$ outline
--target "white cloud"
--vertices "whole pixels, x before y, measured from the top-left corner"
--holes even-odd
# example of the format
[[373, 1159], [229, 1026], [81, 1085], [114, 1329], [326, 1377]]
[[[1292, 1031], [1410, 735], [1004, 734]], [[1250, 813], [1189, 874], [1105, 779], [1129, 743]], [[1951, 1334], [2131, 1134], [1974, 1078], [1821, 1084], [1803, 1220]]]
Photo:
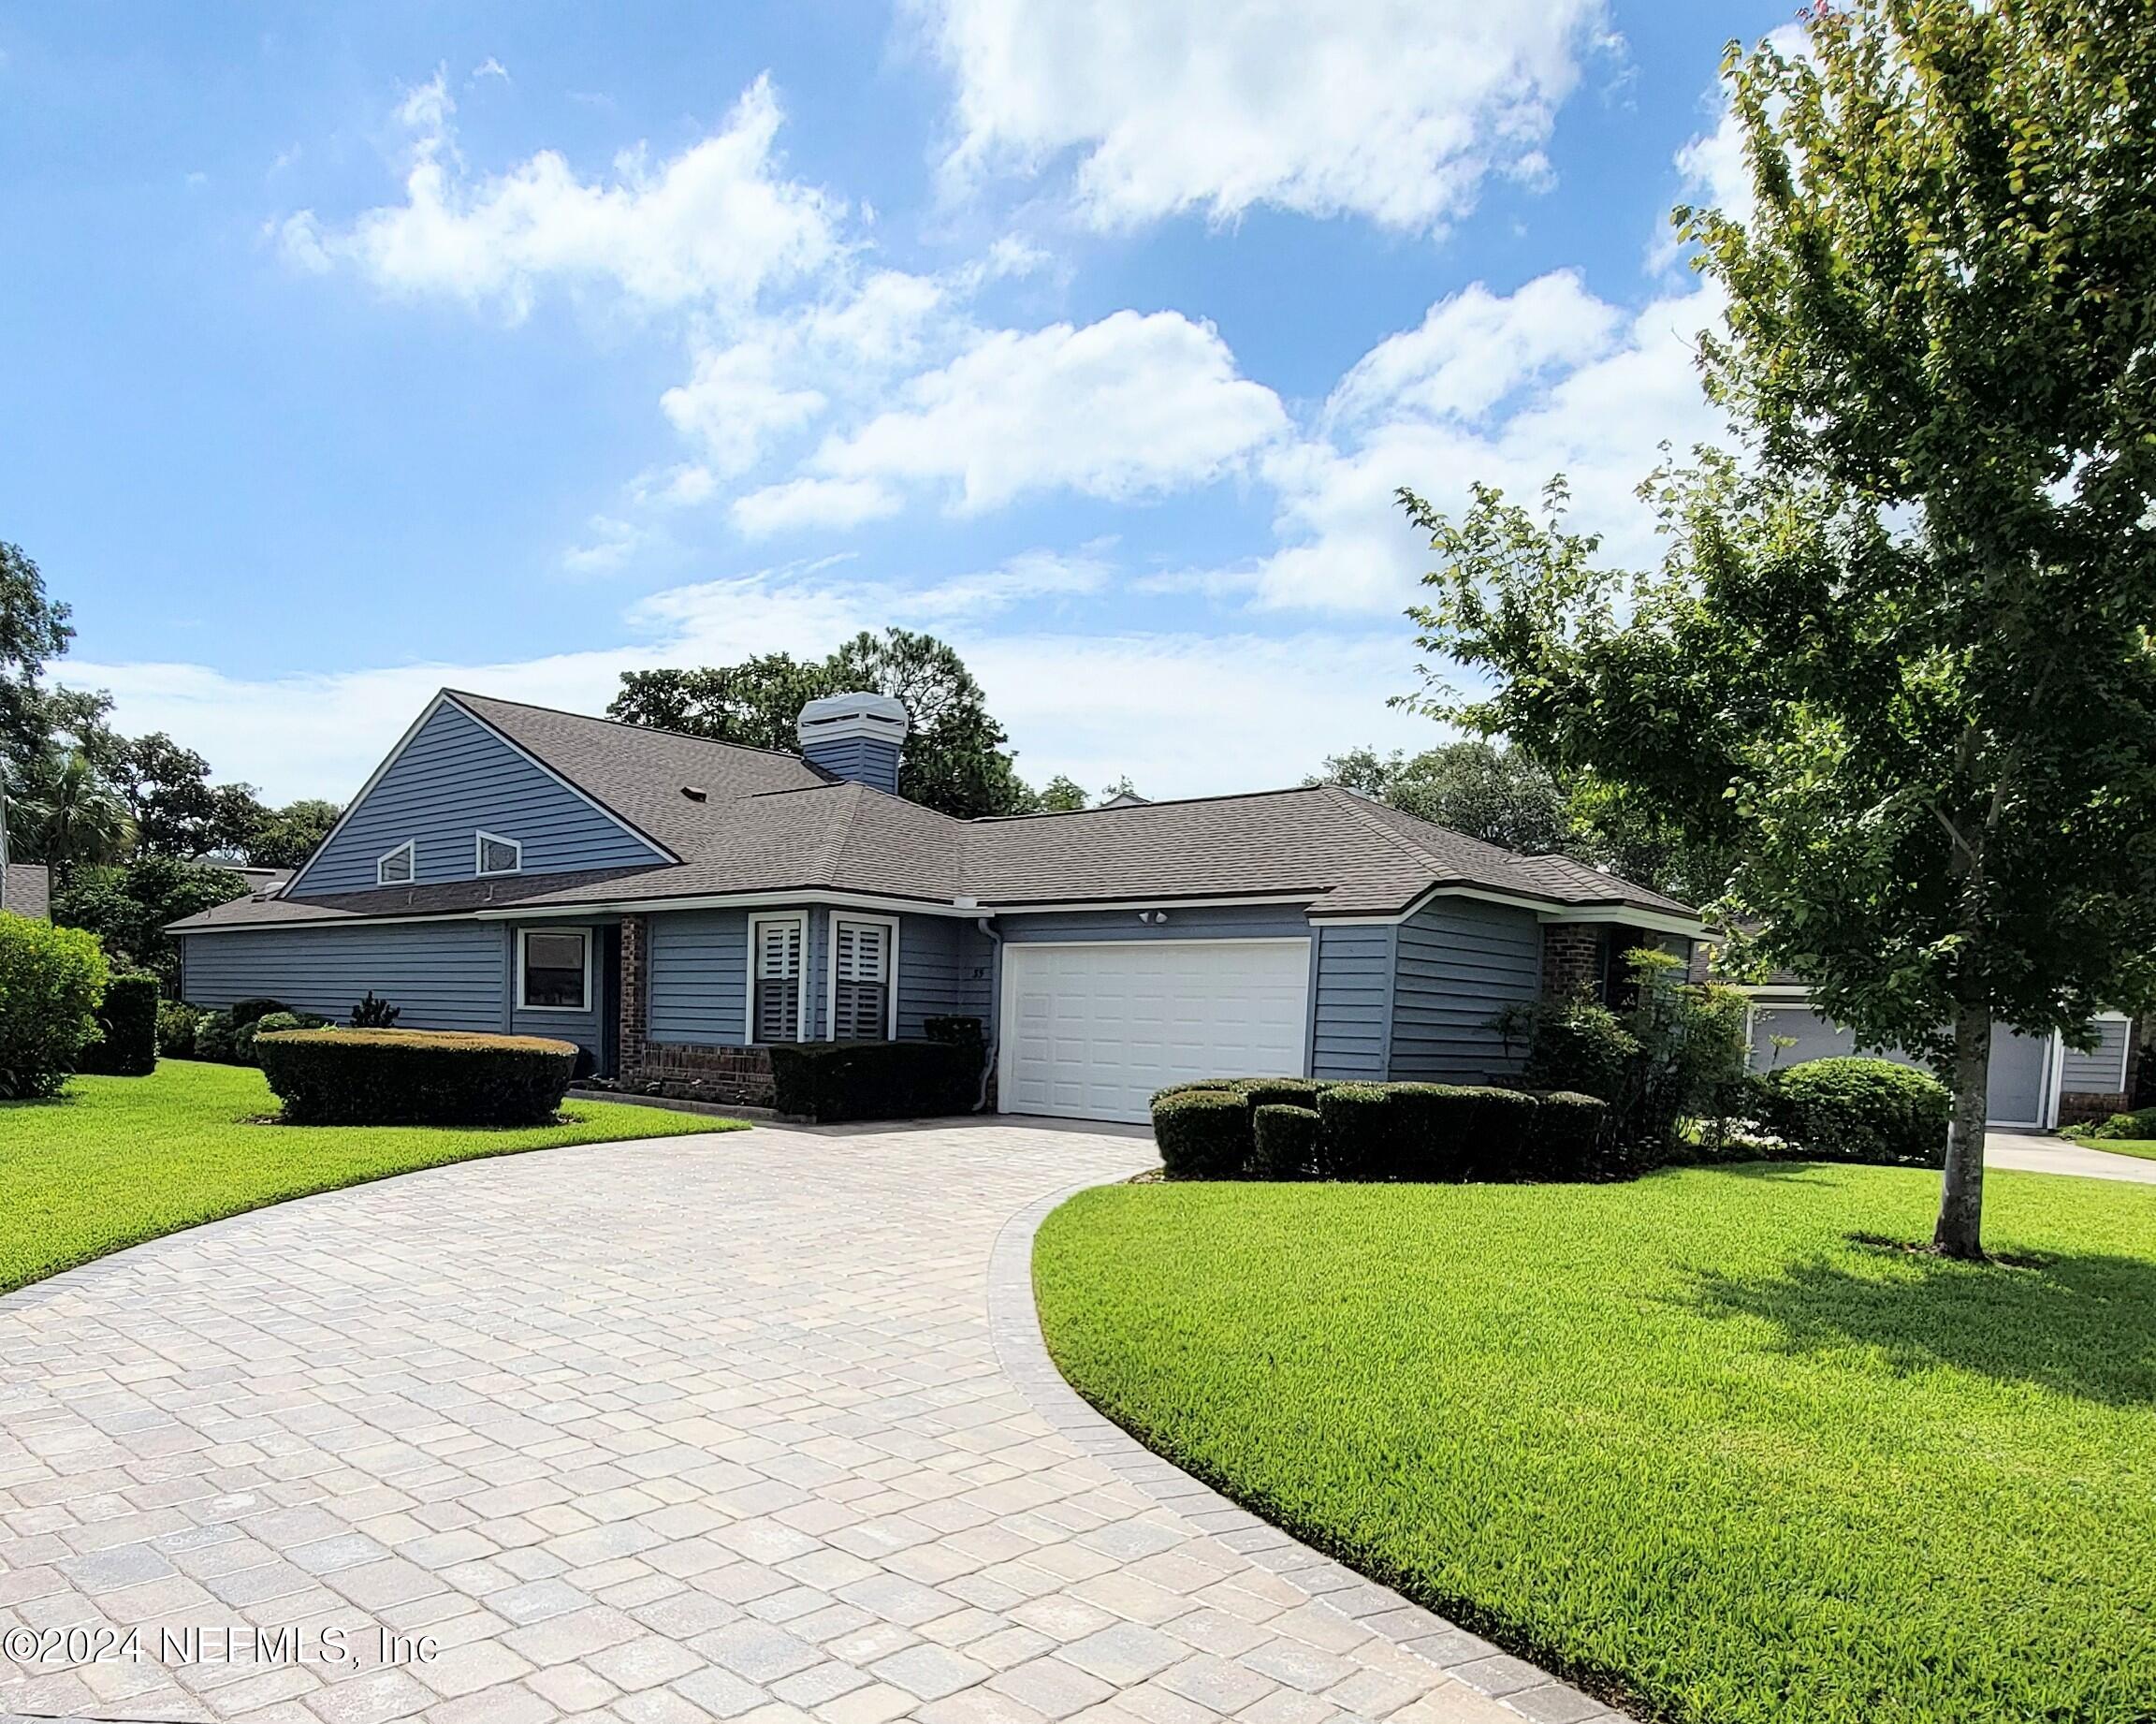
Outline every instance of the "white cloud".
[[1548, 0], [1527, 7], [1483, 0], [1332, 0], [1322, 7], [1285, 7], [1276, 0], [917, 0], [930, 46], [954, 80], [954, 139], [945, 168], [960, 183], [999, 171], [1038, 172], [1067, 153], [1076, 153], [1075, 193], [1084, 213], [1100, 226], [1126, 225], [1197, 209], [1224, 220], [1262, 203], [1321, 217], [1350, 212], [1399, 229], [1433, 231], [1471, 207], [1483, 179], [1496, 171], [1531, 181], [1549, 172], [1540, 147], [1606, 22], [1603, 0]]
[[782, 110], [766, 78], [749, 87], [721, 128], [674, 157], [654, 164], [641, 146], [618, 155], [610, 181], [587, 183], [558, 152], [542, 151], [503, 174], [473, 178], [462, 168], [452, 128], [455, 104], [441, 74], [406, 93], [398, 120], [413, 136], [403, 201], [365, 212], [347, 225], [325, 224], [310, 211], [287, 218], [279, 233], [285, 255], [298, 265], [318, 270], [347, 263], [390, 292], [442, 293], [523, 314], [547, 282], [608, 288], [637, 308], [746, 310], [767, 286], [802, 278], [827, 265], [840, 249], [837, 230], [844, 206], [816, 188], [781, 177], [773, 153]]
[[662, 410], [679, 431], [700, 444], [708, 471], [729, 478], [755, 465], [771, 435], [803, 426], [823, 412], [828, 401], [818, 389], [788, 387], [778, 378], [778, 357], [769, 343], [750, 341], [698, 353], [690, 380], [663, 393]]
[[891, 488], [872, 479], [838, 479], [801, 477], [756, 489], [737, 499], [730, 507], [730, 519], [743, 534], [753, 539], [805, 527], [843, 529], [898, 513], [904, 500]]
[[1288, 636], [1189, 633], [984, 633], [981, 622], [1043, 591], [1082, 596], [1109, 575], [1098, 548], [1074, 553], [1031, 552], [987, 571], [907, 591], [848, 577], [832, 562], [672, 589], [632, 606], [617, 644], [518, 662], [430, 662], [332, 674], [248, 679], [185, 664], [70, 664], [70, 681], [111, 690], [117, 724], [131, 734], [160, 728], [184, 738], [229, 778], [251, 781], [275, 802], [303, 796], [350, 796], [437, 687], [453, 686], [597, 714], [616, 694], [621, 671], [668, 665], [724, 664], [765, 650], [821, 653], [861, 628], [933, 625], [964, 653], [1021, 753], [1021, 771], [1035, 783], [1060, 770], [1085, 783], [1106, 782], [1127, 770], [1148, 796], [1185, 795], [1281, 786], [1318, 768], [1325, 754], [1367, 740], [1390, 747], [1426, 743], [1437, 734], [1428, 722], [1386, 709], [1383, 696], [1412, 685], [1412, 650], [1397, 624], [1363, 633], [1334, 626]]
[[612, 575], [623, 568], [654, 536], [647, 528], [618, 519], [601, 515], [592, 517], [589, 523], [590, 542], [565, 548], [561, 560], [563, 570], [571, 575], [590, 577]]
[[954, 507], [963, 514], [985, 510], [1033, 491], [1064, 489], [1107, 499], [1130, 500], [1209, 483], [1240, 467], [1253, 451], [1287, 431], [1287, 416], [1271, 389], [1237, 375], [1233, 357], [1214, 329], [1175, 314], [1124, 311], [1080, 329], [1063, 323], [1027, 333], [1006, 330], [983, 336], [949, 364], [913, 378], [904, 390], [905, 403], [823, 445], [811, 462], [818, 471], [841, 478], [931, 483], [955, 487]]
[[1471, 482], [1494, 484], [1517, 500], [1534, 500], [1550, 475], [1565, 472], [1572, 485], [1574, 527], [1603, 533], [1610, 558], [1641, 565], [1654, 555], [1651, 515], [1633, 494], [1668, 441], [1680, 450], [1717, 436], [1721, 423], [1703, 400], [1692, 361], [1692, 338], [1716, 315], [1716, 301], [1704, 285], [1657, 300], [1633, 314], [1594, 298], [1573, 275], [1545, 276], [1505, 297], [1477, 285], [1435, 305], [1420, 329], [1382, 343], [1349, 373], [1327, 408], [1325, 435], [1281, 448], [1267, 458], [1265, 475], [1279, 495], [1280, 549], [1239, 573], [1265, 606], [1392, 611], [1412, 601], [1417, 581], [1431, 564], [1426, 541], [1407, 524], [1393, 493], [1405, 485], [1446, 511], [1465, 508]]

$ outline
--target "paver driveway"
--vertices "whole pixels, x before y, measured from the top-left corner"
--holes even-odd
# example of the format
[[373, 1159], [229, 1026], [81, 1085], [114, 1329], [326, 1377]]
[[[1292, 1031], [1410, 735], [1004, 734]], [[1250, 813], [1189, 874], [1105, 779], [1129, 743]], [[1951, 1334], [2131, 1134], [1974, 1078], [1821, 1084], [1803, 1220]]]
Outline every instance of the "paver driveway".
[[[649, 1724], [708, 1717], [853, 1724], [1078, 1717], [1188, 1724], [1230, 1714], [1263, 1724], [1362, 1717], [1409, 1723], [1608, 1716], [1584, 1698], [1321, 1560], [1144, 1454], [1075, 1400], [1040, 1353], [1025, 1274], [1032, 1226], [1061, 1191], [1145, 1166], [1151, 1145], [1123, 1133], [983, 1124], [831, 1132], [776, 1131], [565, 1149], [458, 1165], [298, 1202], [153, 1243], [0, 1299], [0, 1712], [342, 1724], [421, 1716], [433, 1724], [594, 1715]], [[69, 1661], [84, 1645], [30, 1653], [23, 1629], [141, 1628], [137, 1657]], [[380, 1632], [436, 1637], [432, 1659], [382, 1662]], [[156, 1629], [208, 1630], [193, 1647]]]

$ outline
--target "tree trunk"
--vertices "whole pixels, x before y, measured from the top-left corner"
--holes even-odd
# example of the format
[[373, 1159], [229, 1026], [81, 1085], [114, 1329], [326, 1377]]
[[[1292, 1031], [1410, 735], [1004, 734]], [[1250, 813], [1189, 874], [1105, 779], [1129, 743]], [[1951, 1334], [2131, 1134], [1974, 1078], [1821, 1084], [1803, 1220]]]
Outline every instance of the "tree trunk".
[[1981, 1235], [1984, 1158], [1992, 1017], [1988, 1004], [1960, 1004], [1955, 1017], [1955, 1071], [1953, 1107], [1933, 1247], [1945, 1256], [1973, 1261], [1983, 1260]]

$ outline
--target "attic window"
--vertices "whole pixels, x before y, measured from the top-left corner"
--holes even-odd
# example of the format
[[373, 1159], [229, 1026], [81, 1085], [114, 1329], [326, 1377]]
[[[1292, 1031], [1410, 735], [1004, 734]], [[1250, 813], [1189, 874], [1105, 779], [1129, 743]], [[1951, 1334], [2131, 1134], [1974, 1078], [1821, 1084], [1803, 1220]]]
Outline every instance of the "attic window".
[[415, 841], [409, 840], [381, 855], [377, 861], [377, 884], [384, 886], [412, 883], [415, 875]]
[[515, 873], [521, 869], [521, 845], [519, 841], [506, 839], [483, 831], [475, 833], [475, 873], [481, 877]]
[[700, 786], [683, 785], [680, 793], [687, 798], [694, 802], [703, 803], [708, 800], [708, 792]]

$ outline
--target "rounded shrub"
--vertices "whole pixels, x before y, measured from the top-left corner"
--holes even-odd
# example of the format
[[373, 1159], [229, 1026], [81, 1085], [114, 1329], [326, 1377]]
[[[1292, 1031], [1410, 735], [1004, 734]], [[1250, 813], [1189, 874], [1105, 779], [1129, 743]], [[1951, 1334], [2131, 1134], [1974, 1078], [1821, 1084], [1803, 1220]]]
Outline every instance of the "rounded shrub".
[[229, 1011], [216, 1011], [205, 1015], [197, 1024], [195, 1039], [195, 1058], [206, 1061], [231, 1063], [237, 1059], [236, 1045], [237, 1032]]
[[517, 1125], [545, 1123], [553, 1117], [571, 1079], [577, 1050], [574, 1043], [535, 1037], [407, 1030], [320, 1029], [257, 1032], [254, 1047], [271, 1088], [283, 1101], [285, 1119], [305, 1124], [455, 1124]]
[[1468, 1177], [1498, 1180], [1532, 1177], [1534, 1145], [1539, 1119], [1539, 1103], [1535, 1096], [1517, 1089], [1482, 1086], [1471, 1088], [1473, 1116], [1466, 1158]]
[[1291, 1077], [1244, 1079], [1238, 1086], [1247, 1103], [1253, 1110], [1267, 1105], [1286, 1105], [1314, 1110], [1318, 1094], [1325, 1086], [1318, 1080]]
[[1250, 1109], [1237, 1089], [1192, 1089], [1165, 1092], [1153, 1103], [1151, 1118], [1167, 1176], [1181, 1179], [1225, 1179], [1242, 1176], [1254, 1153]]
[[153, 1073], [157, 1057], [158, 982], [153, 974], [137, 972], [111, 976], [96, 1014], [99, 1036], [84, 1047], [79, 1069], [106, 1075], [140, 1076]]
[[1610, 1118], [1610, 1105], [1598, 1097], [1580, 1092], [1559, 1090], [1537, 1096], [1524, 1171], [1526, 1177], [1541, 1180], [1574, 1181], [1595, 1177], [1604, 1172], [1604, 1139]]
[[238, 1001], [228, 1009], [236, 1030], [256, 1021], [268, 1014], [287, 1012], [289, 1008], [282, 1001], [267, 997], [250, 997]]
[[163, 1001], [158, 1004], [156, 1021], [157, 1050], [160, 1056], [168, 1058], [190, 1059], [195, 1058], [197, 1032], [205, 1014], [197, 1008], [180, 1001]]
[[1481, 1126], [1478, 1091], [1470, 1088], [1426, 1083], [1399, 1083], [1386, 1086], [1391, 1096], [1395, 1126], [1390, 1135], [1391, 1162], [1370, 1176], [1417, 1182], [1448, 1182], [1464, 1179], [1477, 1154], [1475, 1137]]
[[1398, 1162], [1400, 1116], [1394, 1087], [1377, 1084], [1331, 1084], [1318, 1094], [1317, 1109], [1322, 1125], [1322, 1171], [1327, 1176], [1343, 1179], [1379, 1179], [1388, 1177]]
[[1250, 1175], [1260, 1179], [1296, 1180], [1314, 1177], [1318, 1171], [1321, 1124], [1318, 1113], [1312, 1107], [1269, 1102], [1252, 1108], [1253, 1152], [1250, 1163]]
[[1938, 1079], [1918, 1069], [1885, 1059], [1857, 1057], [1830, 1057], [1784, 1068], [1773, 1075], [1775, 1128], [1811, 1158], [1936, 1168], [1944, 1165], [1951, 1104], [1950, 1091]]
[[95, 1013], [108, 986], [108, 965], [98, 940], [90, 933], [0, 911], [0, 1099], [24, 1099], [54, 1094], [76, 1067], [82, 1051], [99, 1032]]

